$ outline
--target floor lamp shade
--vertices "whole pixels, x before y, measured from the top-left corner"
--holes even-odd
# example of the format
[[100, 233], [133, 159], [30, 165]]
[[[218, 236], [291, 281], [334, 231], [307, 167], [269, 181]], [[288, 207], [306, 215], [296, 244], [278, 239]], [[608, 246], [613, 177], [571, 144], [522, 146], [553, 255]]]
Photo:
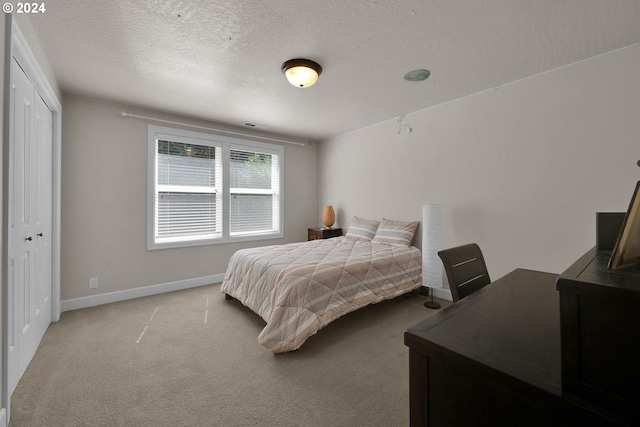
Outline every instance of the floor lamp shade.
[[443, 287], [442, 278], [442, 263], [437, 253], [442, 249], [442, 206], [439, 204], [424, 204], [422, 214], [423, 218], [422, 225], [423, 229], [422, 236], [422, 280], [423, 286], [438, 288]]
[[327, 205], [323, 207], [322, 219], [323, 223], [325, 226], [330, 228], [335, 222], [335, 213], [333, 208], [331, 205]]

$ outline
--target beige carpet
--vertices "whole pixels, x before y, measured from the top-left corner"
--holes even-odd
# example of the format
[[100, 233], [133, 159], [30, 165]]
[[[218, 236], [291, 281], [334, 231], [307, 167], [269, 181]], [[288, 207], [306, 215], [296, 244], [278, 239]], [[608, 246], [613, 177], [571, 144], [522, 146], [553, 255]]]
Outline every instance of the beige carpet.
[[264, 325], [263, 320], [235, 300], [226, 301], [217, 284], [182, 291], [63, 313], [60, 321], [50, 326], [34, 358], [12, 396], [10, 426], [331, 426], [408, 426], [409, 420], [408, 349], [403, 342], [404, 331], [436, 311], [423, 307], [425, 297], [417, 295], [376, 304], [347, 315], [324, 328], [293, 353], [274, 354], [257, 344], [257, 337]]

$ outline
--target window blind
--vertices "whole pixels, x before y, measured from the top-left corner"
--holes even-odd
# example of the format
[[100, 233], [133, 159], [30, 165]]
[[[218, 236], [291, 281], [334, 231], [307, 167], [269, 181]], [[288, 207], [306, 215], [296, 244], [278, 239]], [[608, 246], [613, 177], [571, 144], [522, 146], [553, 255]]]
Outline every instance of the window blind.
[[231, 149], [230, 157], [230, 235], [238, 235], [249, 233], [266, 233], [277, 231], [279, 223], [278, 198], [279, 184], [278, 155], [243, 150]]
[[156, 238], [163, 239], [181, 237], [202, 238], [220, 235], [221, 225], [219, 219], [219, 185], [221, 181], [220, 147], [200, 145], [164, 140], [157, 140], [157, 205]]

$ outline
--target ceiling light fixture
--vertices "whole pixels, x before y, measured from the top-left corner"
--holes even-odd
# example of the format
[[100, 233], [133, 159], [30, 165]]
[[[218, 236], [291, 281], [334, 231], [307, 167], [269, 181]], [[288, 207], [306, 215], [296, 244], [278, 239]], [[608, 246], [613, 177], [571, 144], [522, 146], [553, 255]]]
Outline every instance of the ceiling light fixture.
[[292, 59], [282, 63], [282, 71], [290, 83], [294, 86], [302, 88], [307, 88], [312, 86], [317, 80], [322, 71], [322, 67], [316, 62], [306, 59]]

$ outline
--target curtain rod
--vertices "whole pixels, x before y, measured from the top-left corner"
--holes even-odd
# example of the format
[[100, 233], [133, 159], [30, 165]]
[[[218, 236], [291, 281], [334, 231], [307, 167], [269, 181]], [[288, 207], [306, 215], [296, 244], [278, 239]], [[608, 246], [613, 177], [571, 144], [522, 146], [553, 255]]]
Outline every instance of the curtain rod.
[[305, 146], [305, 144], [300, 142], [291, 141], [275, 138], [266, 137], [262, 136], [249, 134], [230, 131], [226, 130], [207, 127], [178, 122], [155, 118], [137, 115], [129, 113], [123, 111], [121, 114], [124, 117], [137, 118], [144, 119], [161, 122], [183, 126], [185, 126], [218, 132], [223, 132], [223, 133], [260, 139], [279, 142], [301, 146]]

